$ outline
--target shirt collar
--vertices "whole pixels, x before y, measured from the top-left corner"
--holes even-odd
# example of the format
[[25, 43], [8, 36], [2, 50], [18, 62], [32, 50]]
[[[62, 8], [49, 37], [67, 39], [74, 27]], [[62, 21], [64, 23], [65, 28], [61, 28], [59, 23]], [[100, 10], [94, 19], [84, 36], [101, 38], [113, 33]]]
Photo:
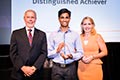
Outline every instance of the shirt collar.
[[[57, 32], [62, 32], [60, 28], [59, 28]], [[71, 32], [70, 28], [67, 29], [69, 30], [65, 32]]]
[[35, 28], [33, 27], [34, 28], [30, 28], [26, 27], [26, 31], [28, 35], [28, 29], [30, 29], [32, 30], [31, 33], [33, 37]]
[[26, 27], [26, 31], [28, 31], [28, 29], [32, 29], [30, 30], [34, 31], [34, 27], [32, 28], [30, 28]]

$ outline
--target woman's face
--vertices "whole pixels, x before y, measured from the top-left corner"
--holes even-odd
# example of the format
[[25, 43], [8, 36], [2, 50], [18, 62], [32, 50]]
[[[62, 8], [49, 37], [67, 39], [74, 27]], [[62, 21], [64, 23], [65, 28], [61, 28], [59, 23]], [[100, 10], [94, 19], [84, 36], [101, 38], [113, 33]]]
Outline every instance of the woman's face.
[[82, 28], [85, 32], [86, 33], [90, 33], [92, 31], [93, 25], [90, 21], [89, 19], [86, 19], [83, 21]]

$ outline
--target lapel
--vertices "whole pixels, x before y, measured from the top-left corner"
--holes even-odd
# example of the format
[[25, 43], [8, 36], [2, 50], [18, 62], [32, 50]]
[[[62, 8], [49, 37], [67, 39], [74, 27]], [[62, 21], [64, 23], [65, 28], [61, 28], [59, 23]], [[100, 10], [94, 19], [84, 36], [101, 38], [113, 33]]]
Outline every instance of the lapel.
[[26, 46], [30, 46], [29, 43], [28, 36], [27, 38], [27, 33], [25, 27], [24, 27], [21, 32], [22, 38], [24, 42], [23, 42]]
[[37, 41], [37, 40], [39, 37], [38, 30], [35, 28], [33, 39], [32, 46], [33, 47]]
[[24, 42], [24, 45], [25, 43], [27, 47], [28, 46], [31, 48], [35, 45], [37, 41], [37, 40], [39, 37], [38, 30], [35, 28], [33, 39], [32, 43], [32, 47], [29, 45], [29, 41], [27, 35], [27, 33], [25, 27], [24, 27], [21, 32], [22, 34], [21, 35]]

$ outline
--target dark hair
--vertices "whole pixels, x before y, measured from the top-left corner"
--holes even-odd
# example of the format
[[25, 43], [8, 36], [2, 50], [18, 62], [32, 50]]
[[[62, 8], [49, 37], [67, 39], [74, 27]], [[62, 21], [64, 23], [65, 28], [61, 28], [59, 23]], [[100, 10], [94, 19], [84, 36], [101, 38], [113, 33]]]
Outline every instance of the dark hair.
[[60, 17], [60, 15], [64, 13], [68, 13], [70, 18], [71, 16], [71, 11], [67, 10], [69, 9], [63, 8], [61, 9], [60, 9], [58, 13], [58, 17]]

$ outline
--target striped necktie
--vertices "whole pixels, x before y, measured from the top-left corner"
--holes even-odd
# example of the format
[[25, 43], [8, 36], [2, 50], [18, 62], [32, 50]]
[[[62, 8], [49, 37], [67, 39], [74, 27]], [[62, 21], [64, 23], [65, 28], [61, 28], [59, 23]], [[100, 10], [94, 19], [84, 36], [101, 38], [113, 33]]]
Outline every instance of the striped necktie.
[[29, 34], [28, 32], [28, 37], [30, 45], [31, 47], [32, 45], [32, 36], [31, 31], [33, 30], [29, 29], [28, 28]]

